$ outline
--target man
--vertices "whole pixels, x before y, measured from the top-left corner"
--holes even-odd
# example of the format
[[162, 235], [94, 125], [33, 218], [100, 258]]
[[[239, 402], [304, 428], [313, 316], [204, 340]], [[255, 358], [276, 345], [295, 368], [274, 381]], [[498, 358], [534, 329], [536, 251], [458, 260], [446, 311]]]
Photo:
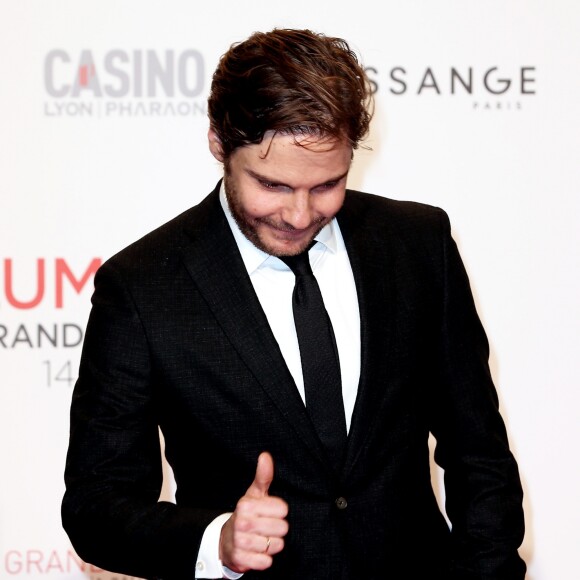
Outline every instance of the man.
[[[516, 553], [523, 536], [522, 493], [487, 364], [488, 348], [445, 214], [438, 209], [345, 190], [353, 152], [367, 132], [370, 119], [368, 85], [362, 68], [344, 41], [305, 31], [276, 30], [257, 34], [225, 53], [214, 75], [209, 103], [211, 153], [224, 165], [224, 180], [204, 201], [112, 258], [98, 271], [77, 386], [73, 398], [63, 522], [80, 556], [107, 569], [150, 578], [228, 577], [292, 579], [523, 579], [526, 567]], [[430, 484], [427, 438], [431, 431], [437, 439], [436, 459], [444, 469], [450, 530], [439, 511]], [[177, 485], [176, 505], [158, 501], [161, 479], [158, 425], [162, 430]]]

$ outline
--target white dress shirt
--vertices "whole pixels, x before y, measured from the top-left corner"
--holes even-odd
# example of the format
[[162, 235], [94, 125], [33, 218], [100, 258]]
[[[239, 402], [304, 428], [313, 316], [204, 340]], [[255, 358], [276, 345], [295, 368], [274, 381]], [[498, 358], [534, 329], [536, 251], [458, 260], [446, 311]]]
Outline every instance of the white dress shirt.
[[[355, 282], [342, 235], [335, 218], [314, 237], [317, 242], [309, 252], [310, 262], [321, 291], [326, 309], [332, 322], [339, 355], [346, 423], [349, 430], [358, 388], [360, 373], [360, 319]], [[222, 184], [220, 201], [254, 289], [301, 397], [305, 401], [304, 385], [299, 348], [292, 310], [292, 295], [295, 283], [295, 276], [288, 266], [277, 257], [269, 255], [253, 245], [239, 229], [230, 211]], [[239, 578], [241, 574], [236, 574], [221, 565], [218, 550], [221, 527], [231, 514], [224, 514], [217, 518], [206, 528], [198, 554], [196, 578]]]

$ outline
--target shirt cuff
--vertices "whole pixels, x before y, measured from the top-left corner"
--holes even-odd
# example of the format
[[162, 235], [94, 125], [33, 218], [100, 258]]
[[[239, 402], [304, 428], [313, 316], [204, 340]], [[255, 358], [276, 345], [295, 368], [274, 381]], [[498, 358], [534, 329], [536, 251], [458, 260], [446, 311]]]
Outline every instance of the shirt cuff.
[[195, 577], [196, 579], [223, 578], [233, 580], [241, 578], [243, 574], [233, 572], [223, 565], [219, 557], [219, 542], [222, 527], [232, 514], [230, 513], [225, 513], [214, 519], [207, 527], [203, 535], [197, 559]]

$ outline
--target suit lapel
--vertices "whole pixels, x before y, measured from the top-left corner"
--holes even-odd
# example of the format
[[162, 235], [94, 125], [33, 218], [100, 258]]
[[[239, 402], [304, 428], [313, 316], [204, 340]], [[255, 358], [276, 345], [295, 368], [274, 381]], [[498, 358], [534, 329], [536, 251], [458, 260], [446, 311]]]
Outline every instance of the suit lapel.
[[376, 422], [381, 415], [381, 408], [385, 404], [389, 367], [387, 363], [393, 344], [395, 318], [394, 313], [394, 275], [389, 236], [384, 234], [389, 225], [382, 223], [380, 231], [369, 226], [369, 221], [364, 217], [369, 208], [356, 195], [348, 193], [343, 208], [337, 217], [348, 253], [356, 285], [359, 305], [361, 328], [361, 371], [357, 396], [352, 418], [343, 473], [345, 477], [352, 468], [372, 431]]
[[183, 260], [190, 275], [235, 350], [289, 423], [320, 460], [327, 463], [323, 450], [289, 371], [257, 297], [230, 229], [219, 202], [219, 183], [215, 191], [198, 206], [189, 234], [193, 241], [183, 250]]

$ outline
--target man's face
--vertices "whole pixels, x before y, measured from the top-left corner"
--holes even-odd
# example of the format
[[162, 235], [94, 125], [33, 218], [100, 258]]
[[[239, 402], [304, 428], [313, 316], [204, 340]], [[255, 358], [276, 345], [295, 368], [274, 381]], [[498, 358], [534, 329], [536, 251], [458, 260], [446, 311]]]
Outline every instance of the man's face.
[[231, 155], [225, 166], [225, 190], [231, 211], [242, 232], [255, 246], [269, 254], [278, 256], [295, 255], [305, 250], [316, 235], [338, 212], [344, 202], [347, 174], [351, 165], [352, 147], [345, 141], [330, 141], [311, 136], [298, 137], [299, 145], [295, 136], [266, 133], [262, 143], [238, 148]]

